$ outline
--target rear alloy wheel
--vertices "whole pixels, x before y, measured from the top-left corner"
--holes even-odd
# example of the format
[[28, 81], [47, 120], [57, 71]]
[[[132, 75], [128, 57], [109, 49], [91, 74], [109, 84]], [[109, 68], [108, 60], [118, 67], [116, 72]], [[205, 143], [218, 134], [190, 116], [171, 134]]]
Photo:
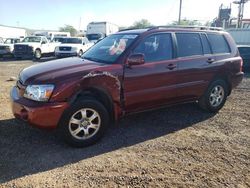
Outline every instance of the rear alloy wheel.
[[211, 106], [215, 108], [219, 106], [220, 106], [221, 102], [222, 103], [225, 96], [224, 97], [225, 93], [224, 88], [222, 86], [218, 85], [214, 87], [210, 93], [209, 100]]
[[200, 107], [210, 112], [216, 112], [220, 110], [224, 105], [226, 101], [228, 94], [228, 88], [226, 82], [223, 80], [214, 80], [210, 85], [204, 95], [200, 98], [199, 103]]
[[103, 135], [107, 127], [109, 120], [109, 115], [106, 109], [100, 102], [93, 99], [88, 99], [90, 100], [78, 101], [66, 110], [60, 122], [59, 128], [61, 131], [62, 135], [66, 142], [75, 147], [83, 147], [91, 145], [97, 142]]
[[35, 59], [41, 59], [41, 57], [42, 55], [40, 50], [38, 49], [36, 50], [35, 51]]

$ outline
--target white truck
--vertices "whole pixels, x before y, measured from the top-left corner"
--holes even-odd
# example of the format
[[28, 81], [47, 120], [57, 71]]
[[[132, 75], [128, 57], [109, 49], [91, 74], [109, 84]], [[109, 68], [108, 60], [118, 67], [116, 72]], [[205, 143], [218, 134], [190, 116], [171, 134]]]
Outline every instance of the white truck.
[[238, 29], [232, 28], [234, 29], [229, 29], [227, 30], [231, 35], [234, 39], [237, 45], [250, 45], [250, 28], [236, 28]]
[[111, 34], [115, 33], [119, 31], [119, 27], [117, 25], [107, 22], [92, 22], [88, 24], [87, 28], [87, 32], [86, 32], [88, 40], [92, 42], [95, 42]]
[[7, 38], [3, 44], [0, 44], [0, 57], [11, 56], [13, 56], [14, 46], [15, 43], [19, 43], [20, 41], [20, 39], [18, 38]]
[[21, 43], [18, 43], [14, 45], [14, 57], [19, 58], [29, 58], [36, 57], [34, 58], [39, 59], [43, 56], [54, 55], [55, 49], [55, 47], [59, 44], [57, 43], [53, 43], [49, 42], [47, 38], [43, 36], [31, 36], [23, 39]]
[[84, 52], [90, 48], [93, 44], [94, 43], [90, 43], [86, 37], [73, 37], [67, 38], [67, 37], [63, 39], [61, 44], [58, 45], [55, 49], [55, 56], [58, 58], [65, 57], [78, 56], [82, 56]]

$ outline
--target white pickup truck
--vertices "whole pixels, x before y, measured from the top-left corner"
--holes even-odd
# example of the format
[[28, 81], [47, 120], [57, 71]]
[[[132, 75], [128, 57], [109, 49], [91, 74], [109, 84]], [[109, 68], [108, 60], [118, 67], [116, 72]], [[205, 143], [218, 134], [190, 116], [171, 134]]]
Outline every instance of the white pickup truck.
[[43, 36], [31, 36], [23, 39], [23, 41], [14, 45], [14, 56], [17, 58], [30, 58], [35, 57], [33, 58], [39, 59], [43, 56], [54, 55], [55, 49], [55, 47], [59, 44], [57, 43], [53, 43], [49, 42], [47, 38]]
[[55, 50], [55, 56], [59, 58], [62, 57], [80, 56], [82, 56], [84, 52], [90, 48], [95, 43], [90, 43], [86, 37], [66, 37], [60, 42], [62, 43], [58, 45]]
[[15, 43], [20, 43], [20, 39], [18, 38], [7, 38], [3, 44], [0, 44], [0, 57], [9, 56], [13, 56], [14, 46]]

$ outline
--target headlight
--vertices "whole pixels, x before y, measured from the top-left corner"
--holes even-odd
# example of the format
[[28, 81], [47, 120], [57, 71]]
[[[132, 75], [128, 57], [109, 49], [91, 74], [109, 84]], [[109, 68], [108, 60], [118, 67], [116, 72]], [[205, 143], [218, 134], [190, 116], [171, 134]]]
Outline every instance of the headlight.
[[25, 91], [24, 96], [26, 98], [36, 101], [41, 101], [45, 102], [48, 101], [51, 96], [54, 89], [54, 85], [28, 85]]
[[34, 51], [33, 46], [28, 46], [28, 50], [31, 52], [33, 52]]

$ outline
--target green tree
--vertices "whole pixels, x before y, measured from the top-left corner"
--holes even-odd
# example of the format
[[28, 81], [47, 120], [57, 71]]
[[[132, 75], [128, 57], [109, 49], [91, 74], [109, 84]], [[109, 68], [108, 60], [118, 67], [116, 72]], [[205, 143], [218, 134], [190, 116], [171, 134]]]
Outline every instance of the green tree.
[[64, 32], [70, 32], [71, 36], [76, 36], [77, 35], [77, 31], [73, 26], [69, 25], [65, 25], [64, 27], [60, 27], [59, 30], [59, 31]]
[[152, 24], [146, 19], [141, 19], [141, 20], [134, 22], [134, 24], [130, 27], [132, 28], [136, 28], [141, 29], [146, 28], [152, 26]]

